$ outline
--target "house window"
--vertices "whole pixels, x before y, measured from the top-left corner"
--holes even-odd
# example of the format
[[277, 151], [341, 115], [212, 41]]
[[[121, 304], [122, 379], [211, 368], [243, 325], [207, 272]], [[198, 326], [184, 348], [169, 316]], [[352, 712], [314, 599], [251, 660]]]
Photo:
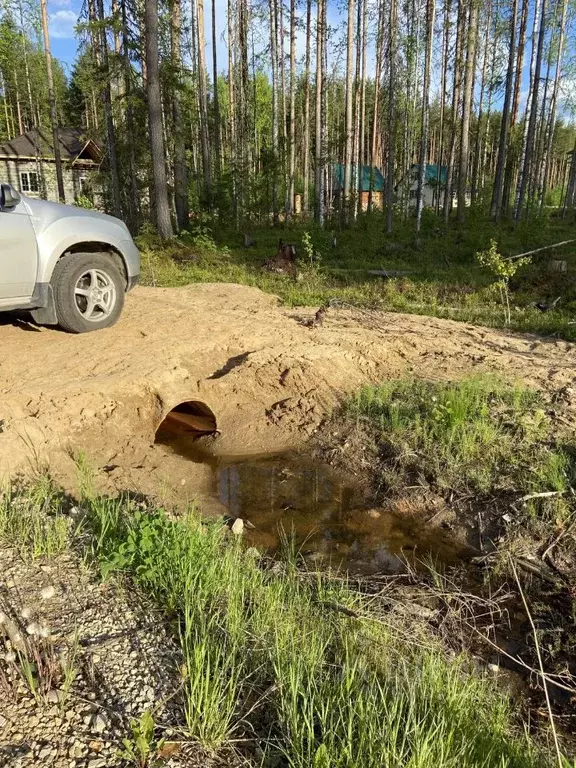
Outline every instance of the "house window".
[[418, 191], [417, 189], [415, 190], [411, 190], [410, 194], [410, 198], [414, 200], [417, 200], [418, 198]]
[[90, 191], [88, 178], [82, 175], [79, 179], [80, 194], [84, 196], [89, 195]]
[[39, 191], [38, 174], [35, 172], [20, 172], [21, 189], [23, 193], [38, 193]]

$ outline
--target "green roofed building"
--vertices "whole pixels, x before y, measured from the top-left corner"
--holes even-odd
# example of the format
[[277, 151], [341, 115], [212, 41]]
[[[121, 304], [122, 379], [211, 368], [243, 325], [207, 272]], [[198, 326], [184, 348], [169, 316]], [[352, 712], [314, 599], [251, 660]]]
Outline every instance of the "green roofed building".
[[[360, 180], [357, 178], [356, 165], [352, 164], [352, 190], [359, 190], [362, 206], [362, 210], [367, 211], [370, 199], [370, 190], [372, 190], [372, 207], [381, 210], [383, 209], [385, 189], [385, 180], [383, 175], [379, 168], [366, 165], [361, 166]], [[340, 163], [334, 163], [332, 167], [332, 185], [334, 197], [339, 198], [343, 193], [344, 187], [345, 165]]]
[[[424, 207], [435, 207], [438, 203], [442, 204], [447, 178], [447, 167], [436, 164], [427, 164], [424, 177], [423, 198]], [[413, 164], [408, 172], [396, 186], [397, 197], [408, 195], [408, 201], [410, 206], [415, 206], [417, 201], [418, 189], [419, 164]], [[466, 194], [466, 204], [470, 205], [470, 196], [468, 191]], [[452, 206], [456, 204], [455, 196], [453, 191], [452, 196]]]

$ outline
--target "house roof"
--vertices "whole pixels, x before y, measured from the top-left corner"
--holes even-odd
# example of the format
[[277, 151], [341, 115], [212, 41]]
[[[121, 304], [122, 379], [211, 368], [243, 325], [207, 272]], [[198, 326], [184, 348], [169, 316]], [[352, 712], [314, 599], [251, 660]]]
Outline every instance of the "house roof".
[[[5, 143], [0, 144], [0, 157], [11, 158], [33, 158], [54, 159], [54, 146], [51, 134], [40, 129], [34, 129]], [[62, 161], [68, 162], [85, 161], [99, 162], [102, 154], [99, 146], [93, 141], [86, 138], [80, 129], [70, 128], [58, 128], [58, 139]]]
[[[427, 164], [425, 172], [425, 183], [430, 183], [434, 184], [436, 183], [445, 184], [447, 177], [447, 167], [436, 164]], [[412, 167], [416, 169], [419, 168], [419, 164], [414, 164]]]
[[[361, 167], [360, 192], [369, 192], [371, 187], [373, 191], [382, 192], [385, 190], [385, 180], [380, 170], [375, 166], [372, 168], [366, 164]], [[345, 165], [336, 162], [333, 166], [334, 183], [337, 188], [343, 189], [344, 185]], [[355, 179], [356, 169], [356, 165], [352, 163], [352, 178]]]

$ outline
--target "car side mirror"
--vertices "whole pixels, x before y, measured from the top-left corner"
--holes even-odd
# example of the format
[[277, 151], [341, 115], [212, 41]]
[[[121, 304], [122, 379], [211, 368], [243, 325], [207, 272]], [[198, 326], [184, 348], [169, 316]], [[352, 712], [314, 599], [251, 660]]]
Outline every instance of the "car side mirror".
[[13, 209], [21, 202], [21, 194], [10, 185], [3, 182], [0, 186], [0, 208], [5, 209]]

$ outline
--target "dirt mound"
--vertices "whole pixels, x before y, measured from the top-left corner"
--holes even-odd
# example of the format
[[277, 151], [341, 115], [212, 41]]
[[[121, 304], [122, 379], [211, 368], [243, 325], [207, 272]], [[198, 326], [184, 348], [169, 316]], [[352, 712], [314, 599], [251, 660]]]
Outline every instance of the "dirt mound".
[[295, 447], [312, 433], [327, 410], [363, 383], [408, 373], [427, 378], [456, 378], [475, 370], [492, 370], [550, 390], [573, 387], [576, 382], [576, 347], [567, 342], [515, 335], [433, 318], [330, 308], [321, 326], [306, 327], [315, 310], [282, 309], [274, 297], [243, 285], [211, 284], [175, 289], [140, 288], [128, 297], [123, 319], [114, 328], [82, 336], [72, 336], [55, 329], [37, 327], [10, 316], [0, 316], [0, 477], [47, 462], [61, 479], [73, 473], [72, 456], [83, 450], [111, 486], [147, 491], [183, 469], [167, 449], [153, 445], [157, 428], [171, 408], [187, 400], [206, 404], [214, 414], [220, 434], [210, 439], [219, 453], [243, 455]]

